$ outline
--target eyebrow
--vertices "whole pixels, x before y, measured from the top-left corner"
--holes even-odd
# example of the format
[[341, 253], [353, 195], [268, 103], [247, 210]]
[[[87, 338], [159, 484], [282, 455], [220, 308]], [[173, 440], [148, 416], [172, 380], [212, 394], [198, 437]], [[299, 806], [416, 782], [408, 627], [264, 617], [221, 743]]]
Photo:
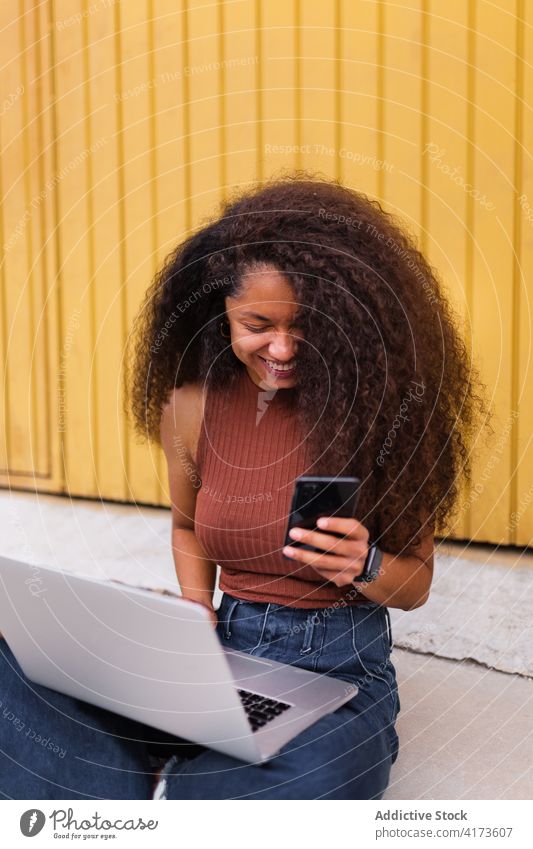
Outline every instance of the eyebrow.
[[240, 315], [247, 317], [254, 318], [261, 320], [268, 321], [272, 320], [269, 317], [263, 316], [257, 313], [248, 311], [244, 312]]
[[264, 316], [258, 313], [251, 311], [244, 311], [241, 313], [241, 317], [244, 317], [255, 318], [259, 320], [268, 321], [272, 321], [271, 317]]

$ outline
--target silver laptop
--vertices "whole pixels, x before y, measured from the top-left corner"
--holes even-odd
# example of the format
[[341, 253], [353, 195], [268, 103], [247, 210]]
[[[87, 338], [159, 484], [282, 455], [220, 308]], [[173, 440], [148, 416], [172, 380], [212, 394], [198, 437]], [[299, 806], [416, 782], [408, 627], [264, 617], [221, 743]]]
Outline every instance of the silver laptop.
[[26, 676], [34, 682], [250, 763], [265, 761], [300, 732], [353, 697], [359, 692], [355, 684], [223, 647], [204, 607], [176, 596], [0, 557], [0, 629]]

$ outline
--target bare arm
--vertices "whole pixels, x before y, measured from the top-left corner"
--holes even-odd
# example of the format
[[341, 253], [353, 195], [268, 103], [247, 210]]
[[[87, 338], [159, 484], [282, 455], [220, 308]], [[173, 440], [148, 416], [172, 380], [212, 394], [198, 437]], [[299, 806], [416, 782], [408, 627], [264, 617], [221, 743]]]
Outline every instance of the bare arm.
[[433, 576], [434, 560], [434, 528], [425, 526], [421, 532], [422, 536], [420, 545], [412, 555], [402, 556], [384, 552], [378, 578], [374, 582], [360, 584], [362, 594], [370, 600], [380, 604], [405, 610], [410, 610], [423, 605], [428, 599]]
[[194, 387], [184, 386], [174, 390], [163, 410], [160, 426], [161, 441], [167, 462], [172, 521], [171, 538], [173, 557], [177, 576], [183, 596], [203, 604], [213, 611], [213, 594], [216, 577], [216, 563], [207, 557], [195, 535], [194, 520], [199, 479], [197, 475], [191, 452], [191, 445], [199, 415], [198, 394]]
[[[317, 524], [325, 532], [293, 527], [290, 533], [291, 538], [307, 542], [321, 551], [315, 552], [289, 546], [284, 547], [283, 553], [300, 562], [309, 564], [323, 577], [341, 587], [351, 585], [355, 578], [361, 575], [369, 545], [369, 530], [355, 518], [331, 517], [322, 517]], [[409, 610], [420, 606], [428, 600], [433, 571], [434, 531], [427, 523], [422, 525], [420, 546], [408, 556], [384, 553], [377, 579], [372, 582], [360, 582], [352, 585], [365, 597], [377, 604]], [[330, 531], [343, 535], [340, 539], [332, 538]]]

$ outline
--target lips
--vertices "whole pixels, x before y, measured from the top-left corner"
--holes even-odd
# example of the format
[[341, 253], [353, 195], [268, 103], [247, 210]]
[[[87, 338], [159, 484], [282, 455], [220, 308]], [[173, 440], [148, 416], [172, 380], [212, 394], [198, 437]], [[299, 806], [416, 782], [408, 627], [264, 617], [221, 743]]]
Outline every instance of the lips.
[[294, 375], [297, 369], [297, 363], [290, 370], [284, 369], [277, 369], [270, 364], [265, 358], [259, 357], [264, 364], [269, 373], [277, 377], [290, 377]]

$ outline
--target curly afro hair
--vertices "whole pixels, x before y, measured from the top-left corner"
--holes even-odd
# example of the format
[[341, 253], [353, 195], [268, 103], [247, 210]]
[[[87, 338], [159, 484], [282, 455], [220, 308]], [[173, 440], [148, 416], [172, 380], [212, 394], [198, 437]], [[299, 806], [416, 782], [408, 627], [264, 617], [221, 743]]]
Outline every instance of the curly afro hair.
[[470, 482], [474, 439], [490, 417], [482, 384], [437, 273], [417, 248], [414, 239], [376, 200], [332, 180], [298, 170], [233, 194], [223, 205], [218, 216], [179, 244], [166, 258], [146, 294], [128, 343], [125, 374], [126, 406], [138, 435], [158, 442], [161, 411], [172, 389], [190, 381], [227, 389], [243, 366], [218, 330], [225, 313], [225, 298], [241, 294], [247, 271], [265, 267], [279, 270], [291, 284], [305, 343], [298, 352], [298, 382], [291, 397], [316, 457], [313, 473], [357, 475], [362, 482], [357, 516], [385, 551], [408, 554], [420, 544], [422, 529], [444, 534], [459, 503], [463, 481]]

